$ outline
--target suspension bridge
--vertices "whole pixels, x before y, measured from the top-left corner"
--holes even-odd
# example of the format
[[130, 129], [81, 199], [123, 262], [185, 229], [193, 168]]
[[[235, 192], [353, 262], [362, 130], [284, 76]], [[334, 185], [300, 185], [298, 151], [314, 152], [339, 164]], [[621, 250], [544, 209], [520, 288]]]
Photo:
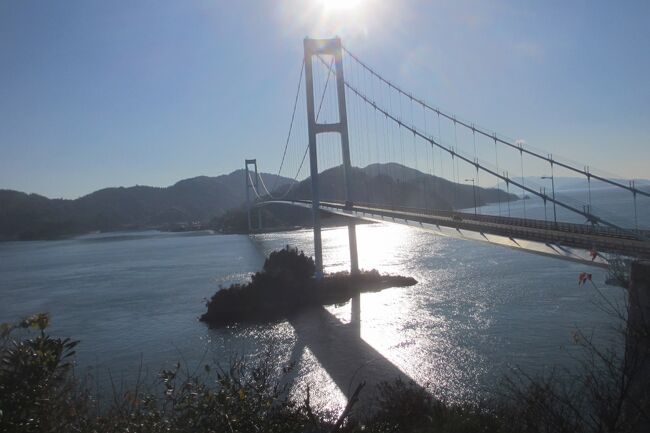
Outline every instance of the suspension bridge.
[[[251, 208], [272, 205], [288, 205], [312, 209], [315, 259], [318, 276], [323, 269], [320, 214], [326, 212], [351, 217], [348, 224], [351, 272], [358, 272], [355, 219], [403, 224], [445, 235], [495, 244], [534, 253], [606, 267], [616, 260], [650, 259], [650, 187], [544, 151], [521, 140], [511, 139], [446, 111], [404, 89], [381, 74], [343, 46], [340, 39], [307, 39], [289, 126], [276, 179], [283, 175], [292, 181], [282, 185], [266, 185], [258, 170], [256, 158], [245, 160], [249, 230], [253, 227]], [[569, 179], [572, 184], [570, 189], [556, 187], [556, 181]]]

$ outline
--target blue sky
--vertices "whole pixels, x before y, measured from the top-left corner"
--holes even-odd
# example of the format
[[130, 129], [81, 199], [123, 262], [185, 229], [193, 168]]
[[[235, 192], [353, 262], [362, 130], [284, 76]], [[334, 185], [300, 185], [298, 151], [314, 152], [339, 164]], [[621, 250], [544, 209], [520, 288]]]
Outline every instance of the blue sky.
[[164, 187], [186, 177], [227, 173], [242, 166], [244, 157], [257, 157], [263, 170], [273, 172], [279, 164], [300, 66], [303, 36], [328, 37], [338, 33], [349, 48], [388, 77], [438, 106], [511, 137], [521, 137], [534, 146], [629, 177], [650, 177], [650, 55], [649, 2], [552, 1], [542, 2], [500, 1], [427, 1], [353, 0], [350, 8], [338, 9], [321, 0], [233, 1], [88, 1], [45, 2], [25, 0], [0, 2], [0, 187], [71, 199], [106, 186], [152, 185]]

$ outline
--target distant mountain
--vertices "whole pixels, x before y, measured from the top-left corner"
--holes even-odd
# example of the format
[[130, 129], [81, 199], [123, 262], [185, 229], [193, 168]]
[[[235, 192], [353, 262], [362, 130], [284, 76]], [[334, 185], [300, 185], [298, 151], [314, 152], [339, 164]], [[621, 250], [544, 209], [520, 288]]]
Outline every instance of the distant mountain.
[[[8, 190], [0, 190], [0, 240], [47, 239], [94, 231], [108, 231], [130, 229], [155, 228], [194, 222], [206, 223], [230, 209], [240, 207], [245, 201], [244, 170], [238, 170], [226, 175], [211, 177], [203, 176], [182, 180], [166, 188], [143, 186], [108, 188], [100, 190], [74, 200], [52, 199], [37, 195]], [[474, 192], [471, 185], [459, 184], [400, 165], [392, 164], [372, 164], [364, 168], [352, 168], [353, 201], [435, 209], [470, 208], [474, 206]], [[342, 167], [336, 167], [320, 173], [321, 199], [326, 200], [344, 200]], [[494, 188], [488, 189], [476, 187], [476, 201], [479, 206], [490, 202], [516, 200], [516, 196]], [[278, 193], [284, 192], [294, 180], [263, 173], [261, 177], [268, 188], [276, 187]], [[307, 179], [295, 184], [287, 198], [306, 199], [311, 198], [311, 182]], [[275, 216], [278, 221], [293, 225], [306, 218], [297, 214], [295, 210], [284, 210]]]
[[[517, 200], [517, 196], [495, 188], [481, 188], [477, 186], [475, 192], [472, 185], [454, 183], [443, 178], [423, 173], [418, 170], [394, 163], [372, 164], [362, 169], [354, 167], [352, 171], [352, 193], [353, 201], [370, 203], [447, 210], [474, 207], [474, 191], [476, 194], [477, 206], [499, 201]], [[345, 199], [342, 171], [342, 167], [338, 166], [322, 172], [319, 176], [321, 200], [341, 200]], [[311, 199], [311, 182], [307, 178], [294, 187], [288, 197], [298, 199]]]
[[[586, 176], [575, 177], [569, 176], [555, 176], [554, 181], [556, 191], [565, 192], [586, 190], [588, 185]], [[524, 176], [525, 185], [538, 191], [540, 187], [546, 188], [547, 192], [551, 191], [551, 179], [542, 179], [541, 176]], [[608, 183], [591, 178], [591, 190], [617, 188]], [[646, 179], [635, 179], [635, 187], [645, 191], [650, 191], [650, 180]], [[618, 178], [610, 177], [608, 179], [623, 185], [629, 185], [630, 180]], [[511, 179], [521, 184], [521, 177], [516, 176]], [[505, 182], [500, 182], [495, 186], [505, 189]], [[520, 190], [515, 192], [521, 194]]]
[[[494, 188], [478, 188], [474, 191], [472, 185], [456, 184], [445, 179], [423, 173], [418, 170], [393, 163], [388, 164], [373, 164], [363, 168], [353, 167], [352, 172], [352, 198], [355, 203], [363, 203], [443, 210], [470, 208], [474, 206], [474, 192], [476, 192], [476, 204], [480, 206], [492, 202], [517, 200], [517, 196]], [[312, 226], [312, 213], [306, 208], [279, 205], [277, 206], [265, 206], [259, 209], [266, 230], [279, 227]], [[319, 180], [321, 200], [344, 201], [343, 167], [339, 166], [324, 171], [319, 174]], [[212, 227], [225, 233], [246, 233], [248, 229], [247, 213], [244, 206], [230, 210], [220, 217], [213, 220]], [[288, 184], [274, 191], [273, 196], [280, 197], [286, 195], [286, 199], [311, 199], [311, 180], [308, 178], [292, 186], [287, 194]], [[326, 226], [339, 224], [343, 221], [323, 212], [321, 223]], [[257, 227], [257, 212], [253, 216], [253, 228]]]
[[[162, 225], [195, 221], [206, 221], [228, 209], [241, 205], [245, 201], [244, 170], [240, 169], [227, 175], [212, 177], [203, 176], [182, 180], [171, 186], [164, 188], [141, 186], [108, 188], [100, 190], [74, 200], [51, 199], [38, 195], [9, 190], [0, 190], [0, 240], [35, 239], [45, 239], [98, 230], [102, 231], [158, 227]], [[262, 177], [266, 185], [283, 187], [294, 180], [262, 172]]]

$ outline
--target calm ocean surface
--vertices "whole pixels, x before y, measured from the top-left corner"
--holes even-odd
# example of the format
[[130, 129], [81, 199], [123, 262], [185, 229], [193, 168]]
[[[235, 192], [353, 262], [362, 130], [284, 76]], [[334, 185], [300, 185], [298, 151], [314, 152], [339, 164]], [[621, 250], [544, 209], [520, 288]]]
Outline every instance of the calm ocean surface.
[[[62, 241], [0, 243], [0, 321], [12, 321], [36, 312], [50, 312], [52, 319], [51, 333], [78, 339], [78, 370], [92, 373], [102, 384], [110, 373], [114, 380], [133, 381], [141, 365], [150, 375], [179, 361], [195, 368], [211, 360], [224, 363], [237, 354], [256, 357], [270, 346], [278, 363], [296, 361], [296, 391], [308, 385], [319, 391], [315, 401], [325, 408], [340, 405], [347, 390], [339, 379], [342, 363], [330, 362], [352, 352], [340, 344], [322, 347], [328, 331], [318, 324], [300, 333], [291, 321], [211, 330], [196, 318], [205, 311], [204, 303], [220, 286], [243, 281], [262, 266], [266, 253], [290, 243], [312, 255], [312, 232], [306, 230], [253, 236], [186, 233], [134, 232], [88, 235]], [[595, 283], [610, 300], [623, 304], [624, 289], [605, 285], [605, 270], [490, 245], [436, 236], [428, 232], [397, 225], [370, 224], [357, 227], [360, 267], [412, 276], [419, 281], [414, 287], [390, 289], [361, 297], [360, 340], [344, 343], [369, 345], [371, 351], [419, 383], [427, 383], [453, 399], [470, 399], [493, 388], [500, 378], [516, 366], [534, 374], [558, 366], [574, 366], [581, 351], [572, 338], [576, 329], [592, 335], [604, 346], [620, 347], [614, 318], [603, 311], [598, 293], [593, 287], [576, 285], [580, 271], [593, 272]], [[335, 228], [323, 231], [325, 271], [348, 269], [347, 229]], [[341, 327], [350, 320], [350, 303], [326, 309]], [[311, 344], [318, 339], [321, 345], [321, 357]]]
[[[418, 285], [362, 295], [360, 328], [349, 327], [351, 303], [301, 314], [298, 318], [266, 325], [244, 325], [212, 330], [196, 319], [205, 311], [205, 301], [221, 286], [244, 281], [261, 267], [268, 253], [289, 244], [313, 255], [311, 230], [251, 236], [192, 233], [131, 232], [88, 235], [61, 241], [0, 243], [0, 322], [12, 321], [40, 311], [52, 314], [51, 334], [78, 339], [78, 371], [94, 375], [100, 388], [110, 381], [132, 383], [141, 369], [151, 379], [160, 369], [173, 367], [178, 361], [192, 370], [210, 362], [225, 364], [234, 356], [258, 357], [270, 349], [277, 365], [294, 362], [294, 392], [300, 395], [309, 384], [315, 405], [335, 409], [344, 403], [352, 376], [361, 374], [388, 379], [399, 372], [449, 398], [464, 400], [492, 391], [503, 376], [517, 367], [533, 375], [557, 367], [576, 367], [582, 351], [573, 341], [576, 330], [592, 336], [602, 347], [622, 347], [616, 328], [621, 325], [603, 309], [603, 299], [593, 286], [577, 286], [579, 272], [593, 272], [593, 280], [607, 300], [624, 305], [624, 290], [605, 285], [606, 270], [481, 243], [443, 237], [413, 228], [384, 224], [368, 224], [357, 227], [360, 267], [416, 277]], [[348, 269], [347, 228], [336, 228], [323, 231], [324, 263], [328, 272]], [[483, 213], [523, 216], [523, 200], [509, 204], [494, 204], [478, 210]], [[596, 198], [610, 209], [630, 208], [629, 198], [603, 189]], [[527, 217], [552, 219], [552, 207], [534, 199], [525, 201]], [[650, 203], [641, 202], [639, 227], [647, 227]], [[570, 218], [559, 209], [559, 220]], [[632, 226], [629, 220], [615, 222]]]

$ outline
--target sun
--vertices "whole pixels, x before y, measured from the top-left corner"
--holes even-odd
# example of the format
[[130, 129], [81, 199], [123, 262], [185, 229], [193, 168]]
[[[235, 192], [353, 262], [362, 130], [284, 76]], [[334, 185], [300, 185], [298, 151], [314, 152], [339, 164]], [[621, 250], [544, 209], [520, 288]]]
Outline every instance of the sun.
[[385, 34], [385, 22], [394, 21], [401, 11], [397, 6], [399, 2], [394, 0], [276, 0], [282, 6], [278, 8], [281, 25], [285, 31], [294, 36], [307, 36], [315, 38], [327, 38], [338, 36], [349, 42], [362, 39], [368, 39], [371, 33], [374, 42]]
[[364, 1], [365, 0], [319, 0], [323, 7], [326, 12], [338, 12], [354, 10], [359, 9]]

